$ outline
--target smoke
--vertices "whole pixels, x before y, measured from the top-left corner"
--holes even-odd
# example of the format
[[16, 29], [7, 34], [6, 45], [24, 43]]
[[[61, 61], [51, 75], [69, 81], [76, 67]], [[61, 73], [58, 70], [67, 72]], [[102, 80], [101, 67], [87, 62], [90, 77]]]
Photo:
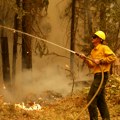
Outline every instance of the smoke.
[[[48, 91], [53, 91], [57, 93], [60, 93], [62, 95], [66, 95], [70, 93], [72, 88], [71, 87], [69, 84], [70, 80], [66, 77], [65, 73], [61, 71], [56, 67], [53, 64], [52, 66], [48, 66], [38, 70], [39, 69], [37, 69], [33, 71], [25, 71], [24, 73], [20, 73], [16, 76], [15, 89], [14, 87], [15, 91], [15, 95], [17, 96], [17, 100], [21, 100], [26, 96], [31, 93], [38, 95], [40, 95], [42, 92], [46, 91], [50, 90]], [[6, 96], [10, 97], [10, 96], [8, 92], [5, 92]], [[15, 97], [14, 95], [13, 97]]]
[[[54, 0], [54, 2], [51, 0], [50, 1], [50, 3], [48, 9], [48, 16], [49, 22], [51, 25], [51, 32], [49, 33], [48, 40], [57, 44], [61, 46], [63, 46], [70, 47], [68, 46], [70, 45], [66, 46], [67, 39], [69, 39], [65, 37], [67, 37], [66, 32], [68, 26], [68, 22], [66, 21], [64, 24], [63, 19], [60, 18], [62, 10], [63, 12], [65, 8], [68, 0], [64, 1], [62, 1]], [[51, 49], [55, 51], [58, 51], [60, 53], [64, 53], [66, 52], [61, 50], [63, 49], [60, 50], [58, 48], [54, 47], [53, 47], [50, 46]]]
[[70, 83], [70, 79], [67, 78], [64, 71], [58, 69], [56, 66], [52, 65], [50, 66], [44, 67], [40, 69], [37, 69], [33, 71], [24, 71], [23, 73], [19, 73], [16, 77], [14, 89], [13, 87], [11, 91], [9, 90], [11, 89], [3, 89], [1, 92], [4, 96], [6, 102], [20, 102], [24, 100], [26, 96], [30, 94], [35, 94], [33, 95], [39, 96], [46, 91], [52, 91], [56, 93], [61, 94], [61, 96], [64, 96], [70, 93], [72, 88], [71, 87], [69, 84]]
[[[63, 94], [61, 95], [66, 95], [70, 93], [72, 89], [72, 85], [68, 84], [71, 83], [73, 83], [72, 82], [69, 77], [68, 79], [64, 70], [61, 70], [56, 66], [58, 63], [61, 66], [65, 64], [65, 63], [69, 64], [69, 60], [67, 59], [61, 59], [55, 56], [44, 57], [40, 59], [40, 57], [38, 56], [33, 56], [33, 70], [31, 71], [25, 71], [22, 73], [20, 72], [18, 73], [21, 69], [21, 57], [19, 56], [17, 63], [17, 75], [16, 74], [14, 93], [16, 94], [11, 94], [9, 91], [5, 90], [4, 93], [6, 97], [7, 100], [11, 100], [11, 101], [15, 99], [20, 100], [22, 100], [27, 94], [32, 93], [38, 95], [43, 92], [49, 90], [51, 90]], [[44, 19], [42, 21], [41, 26], [44, 33], [49, 33], [48, 40], [61, 46], [65, 46], [67, 40], [64, 39], [66, 30], [67, 23], [66, 25], [62, 25], [59, 13], [59, 11], [60, 10], [61, 13], [63, 3], [58, 5], [58, 0], [56, 0], [53, 2], [51, 1], [49, 5], [50, 5], [48, 9], [48, 16]], [[49, 45], [50, 51], [54, 51], [57, 53], [67, 57], [69, 56], [69, 52], [67, 52], [55, 46]], [[59, 9], [58, 11], [58, 6], [60, 7]], [[52, 63], [56, 64], [55, 66]], [[81, 74], [82, 78], [84, 77]]]
[[[54, 64], [52, 64], [45, 67], [41, 67], [40, 69], [36, 69], [32, 71], [24, 71], [23, 73], [19, 73], [16, 77], [15, 83], [15, 87], [14, 87], [12, 92], [6, 89], [3, 91], [6, 101], [11, 102], [20, 102], [24, 100], [27, 95], [32, 94], [40, 97], [40, 95], [46, 91], [52, 91], [61, 95], [61, 96], [65, 96], [69, 94], [71, 94], [73, 82], [70, 78], [70, 77], [66, 76], [70, 73], [67, 74], [65, 71], [65, 67], [64, 69], [60, 68], [56, 65]], [[74, 93], [76, 89], [77, 90], [81, 90], [85, 85], [82, 85], [85, 83], [86, 85], [86, 80], [87, 82], [88, 78], [84, 73], [82, 70], [81, 75], [80, 73], [77, 79], [75, 79]]]

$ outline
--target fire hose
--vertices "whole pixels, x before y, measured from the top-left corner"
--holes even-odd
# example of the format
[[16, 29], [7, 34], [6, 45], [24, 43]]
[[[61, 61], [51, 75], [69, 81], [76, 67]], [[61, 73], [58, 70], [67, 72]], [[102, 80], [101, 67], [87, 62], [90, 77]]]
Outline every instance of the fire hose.
[[[74, 54], [76, 54], [76, 52], [72, 50], [68, 49], [64, 47], [60, 46], [59, 45], [52, 42], [48, 41], [45, 39], [35, 36], [25, 32], [23, 32], [19, 30], [18, 30], [8, 27], [1, 25], [0, 24], [0, 28], [2, 28], [15, 32], [13, 33], [17, 32], [31, 37], [45, 42], [53, 45], [65, 50], [70, 52]], [[103, 83], [104, 79], [104, 73], [102, 69], [102, 67], [100, 64], [99, 67], [101, 71], [102, 75], [101, 82], [96, 92], [89, 102], [87, 104], [82, 110], [79, 114], [74, 120], [77, 120], [84, 111], [85, 111], [95, 98], [99, 92]], [[94, 62], [91, 58], [87, 57], [85, 58]]]

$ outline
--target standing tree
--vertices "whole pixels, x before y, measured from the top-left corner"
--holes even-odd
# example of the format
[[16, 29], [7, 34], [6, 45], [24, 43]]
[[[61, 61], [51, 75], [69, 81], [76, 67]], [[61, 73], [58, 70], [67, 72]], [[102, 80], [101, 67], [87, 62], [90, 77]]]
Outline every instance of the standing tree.
[[[30, 0], [27, 0], [23, 1], [22, 5], [23, 11], [24, 9], [25, 14], [22, 19], [22, 28], [23, 32], [25, 32], [31, 34], [33, 33], [33, 29], [35, 33], [35, 30], [33, 26], [33, 22], [34, 23], [36, 19], [35, 19], [38, 12], [41, 12], [43, 10], [44, 6], [45, 8], [48, 7], [49, 2], [47, 1], [49, 0], [43, 0], [45, 1], [40, 0], [36, 0], [32, 1]], [[22, 37], [22, 69], [32, 69], [32, 47], [31, 49], [32, 40], [31, 42], [32, 38], [31, 37], [24, 35]], [[47, 9], [45, 9], [45, 12], [47, 12]]]
[[3, 74], [3, 78], [6, 88], [10, 88], [11, 87], [10, 72], [10, 68], [9, 57], [8, 42], [8, 38], [5, 34], [3, 28], [1, 31], [1, 35], [0, 39], [1, 43], [2, 57], [2, 66]]
[[[9, 55], [8, 42], [7, 31], [3, 29], [5, 28], [1, 28], [0, 33], [1, 50], [2, 58], [2, 65], [3, 79], [4, 83], [6, 87], [6, 88], [10, 88], [11, 86], [10, 71]], [[0, 7], [1, 5], [0, 10], [1, 11], [0, 18], [0, 24], [4, 26], [4, 25], [8, 23], [8, 20], [11, 20], [10, 16], [11, 8], [7, 5], [9, 5], [9, 2], [5, 0], [1, 0], [0, 3]]]
[[[75, 49], [75, 10], [76, 0], [72, 0], [72, 15], [71, 19], [72, 17], [71, 22], [71, 40], [70, 49], [74, 51]], [[72, 52], [70, 55], [70, 63], [71, 71], [73, 71], [74, 67], [74, 55]]]
[[[16, 69], [16, 65], [17, 51], [17, 45], [18, 39], [19, 35], [18, 37], [18, 32], [15, 32], [14, 35], [13, 48], [13, 55], [12, 68], [12, 81], [13, 85], [15, 81]], [[14, 29], [19, 30], [21, 29], [22, 21], [21, 23], [22, 18], [21, 20], [22, 16], [21, 15], [20, 17], [18, 12], [16, 14], [15, 12], [14, 23]], [[16, 4], [17, 4], [18, 11], [21, 10], [22, 8], [22, 4], [21, 0], [16, 0]]]
[[106, 9], [107, 1], [102, 0], [100, 6], [100, 30], [103, 30], [105, 33], [106, 29], [106, 11], [105, 13]]
[[[32, 69], [32, 57], [31, 42], [31, 37], [28, 36], [23, 34], [22, 37], [22, 67], [23, 71], [25, 69]], [[32, 30], [32, 17], [30, 13], [31, 13], [31, 0], [24, 0], [22, 6], [23, 4], [23, 10], [24, 10], [26, 14], [23, 16], [22, 21], [22, 28], [23, 32], [25, 32], [31, 34]]]

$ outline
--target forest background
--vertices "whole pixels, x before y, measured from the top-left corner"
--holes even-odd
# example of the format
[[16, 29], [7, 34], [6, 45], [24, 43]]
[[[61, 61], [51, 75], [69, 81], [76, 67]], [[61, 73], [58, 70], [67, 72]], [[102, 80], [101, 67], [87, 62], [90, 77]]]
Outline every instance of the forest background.
[[[82, 60], [81, 60], [71, 52], [68, 50], [76, 51], [88, 55], [92, 47], [91, 42], [91, 38], [94, 32], [98, 30], [101, 30], [105, 32], [107, 37], [106, 41], [108, 45], [116, 54], [118, 58], [116, 62], [112, 66], [110, 74], [120, 75], [120, 63], [119, 59], [120, 51], [119, 53], [120, 43], [120, 0], [72, 0], [53, 0], [0, 0], [0, 43], [1, 48], [0, 51], [0, 77], [1, 89], [5, 88], [7, 91], [11, 91], [12, 95], [5, 92], [7, 101], [14, 102], [22, 101], [25, 96], [30, 93], [39, 94], [44, 91], [48, 90], [52, 90], [61, 93], [62, 95], [66, 95], [72, 91], [73, 93], [73, 80], [76, 84], [80, 83], [79, 87], [76, 88], [80, 90], [84, 88], [84, 86], [81, 82], [85, 83], [90, 81], [93, 77], [90, 70], [87, 67]], [[65, 48], [66, 49], [62, 49], [61, 46]]]
[[[0, 70], [1, 83], [12, 88], [16, 86], [21, 89], [21, 85], [25, 91], [35, 91], [39, 89], [41, 90], [47, 88], [48, 90], [52, 86], [56, 86], [55, 82], [56, 83], [60, 83], [60, 87], [61, 91], [69, 91], [68, 83], [71, 75], [70, 76], [71, 72], [76, 80], [76, 81], [89, 79], [91, 78], [87, 77], [90, 72], [85, 66], [82, 60], [78, 59], [74, 54], [69, 51], [60, 48], [59, 46], [75, 51], [88, 55], [92, 47], [91, 42], [91, 37], [95, 31], [99, 30], [103, 30], [106, 34], [107, 38], [106, 40], [111, 49], [115, 52], [118, 57], [118, 59], [111, 69], [111, 74], [114, 73], [119, 74], [119, 61], [120, 31], [119, 33], [120, 25], [120, 15], [119, 0], [117, 1], [108, 0], [104, 1], [97, 1], [93, 0], [83, 1], [85, 0], [79, 1], [80, 0], [72, 1], [69, 0], [65, 1], [58, 1], [38, 0], [28, 0], [24, 1], [20, 0], [11, 0], [13, 1], [5, 0], [1, 0], [1, 11], [0, 20], [1, 26], [4, 26], [15, 29], [16, 30], [11, 30], [7, 29], [1, 27], [0, 31], [1, 39], [1, 57], [0, 61], [1, 65]], [[24, 32], [36, 36], [32, 37], [24, 34]], [[47, 43], [46, 41], [57, 44], [58, 46]], [[23, 34], [18, 31], [14, 31], [19, 30], [23, 32]], [[37, 35], [40, 39], [35, 38]], [[41, 39], [47, 40], [43, 42]], [[54, 89], [58, 89], [58, 87]]]

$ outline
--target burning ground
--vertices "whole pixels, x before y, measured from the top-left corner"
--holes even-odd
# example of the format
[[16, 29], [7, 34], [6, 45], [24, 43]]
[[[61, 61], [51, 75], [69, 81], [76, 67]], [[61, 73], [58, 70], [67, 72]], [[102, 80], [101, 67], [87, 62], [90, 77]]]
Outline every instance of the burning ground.
[[[25, 97], [22, 102], [18, 103], [10, 103], [7, 101], [5, 101], [5, 96], [3, 95], [0, 96], [0, 120], [73, 120], [78, 116], [80, 112], [83, 108], [85, 106], [86, 102], [87, 93], [89, 89], [89, 87], [85, 87], [82, 91], [74, 91], [74, 94], [70, 95], [63, 96], [59, 93], [53, 92], [55, 91], [50, 91], [50, 90], [42, 92], [41, 94], [37, 95], [34, 93], [30, 93], [27, 95]], [[108, 105], [110, 110], [111, 120], [120, 120], [120, 80], [119, 76], [111, 76], [107, 85], [106, 90], [107, 92], [106, 97]], [[86, 110], [80, 117], [79, 119], [82, 120], [88, 120], [88, 111]]]

